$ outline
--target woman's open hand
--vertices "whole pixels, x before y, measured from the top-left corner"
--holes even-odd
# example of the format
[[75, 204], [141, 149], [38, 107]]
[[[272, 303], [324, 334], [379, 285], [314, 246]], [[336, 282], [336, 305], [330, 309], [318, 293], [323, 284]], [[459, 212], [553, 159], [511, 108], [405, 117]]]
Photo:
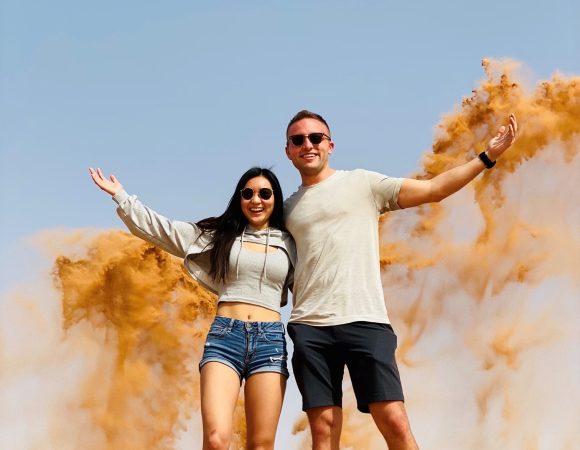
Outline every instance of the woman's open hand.
[[95, 184], [102, 190], [113, 196], [122, 190], [123, 188], [122, 184], [118, 181], [114, 175], [111, 175], [108, 180], [103, 174], [100, 168], [94, 169], [89, 167], [89, 172]]

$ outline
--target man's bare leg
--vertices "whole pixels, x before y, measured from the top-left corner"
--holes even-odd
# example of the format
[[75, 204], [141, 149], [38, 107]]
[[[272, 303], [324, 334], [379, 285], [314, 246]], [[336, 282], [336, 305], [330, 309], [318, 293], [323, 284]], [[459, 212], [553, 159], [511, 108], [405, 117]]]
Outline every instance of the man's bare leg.
[[369, 404], [369, 408], [374, 421], [387, 443], [389, 450], [418, 450], [418, 446], [412, 434], [407, 414], [404, 405], [403, 401], [386, 401], [384, 402], [377, 402]]
[[335, 406], [326, 406], [324, 407], [311, 408], [306, 411], [309, 421], [313, 444], [313, 450], [339, 450], [339, 446], [342, 423], [342, 409]]

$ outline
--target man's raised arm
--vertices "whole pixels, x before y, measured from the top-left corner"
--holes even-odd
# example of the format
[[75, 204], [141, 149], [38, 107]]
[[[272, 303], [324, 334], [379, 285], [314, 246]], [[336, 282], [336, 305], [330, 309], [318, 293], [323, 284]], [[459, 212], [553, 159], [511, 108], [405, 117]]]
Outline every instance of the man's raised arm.
[[404, 179], [398, 197], [398, 203], [401, 208], [407, 208], [427, 203], [440, 201], [464, 187], [487, 167], [492, 168], [495, 162], [511, 145], [515, 139], [517, 131], [517, 122], [515, 116], [511, 113], [508, 126], [502, 126], [496, 136], [491, 139], [485, 152], [468, 162], [444, 172], [429, 180]]

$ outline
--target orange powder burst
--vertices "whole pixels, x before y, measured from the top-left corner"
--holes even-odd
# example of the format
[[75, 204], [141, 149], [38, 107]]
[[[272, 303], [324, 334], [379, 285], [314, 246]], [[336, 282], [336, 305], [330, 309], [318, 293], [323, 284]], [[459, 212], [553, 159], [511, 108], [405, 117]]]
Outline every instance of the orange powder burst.
[[[63, 256], [56, 258], [55, 279], [62, 296], [64, 327], [69, 330], [81, 322], [89, 322], [95, 331], [102, 330], [109, 353], [97, 371], [84, 382], [76, 407], [89, 411], [93, 427], [102, 437], [101, 449], [113, 450], [140, 449], [173, 449], [176, 438], [192, 408], [199, 406], [197, 365], [203, 348], [203, 341], [209, 322], [215, 311], [215, 299], [197, 285], [183, 269], [181, 262], [162, 251], [125, 233], [112, 232], [97, 236], [89, 245], [86, 257], [74, 260]], [[245, 439], [244, 420], [237, 411], [235, 445], [243, 449]]]

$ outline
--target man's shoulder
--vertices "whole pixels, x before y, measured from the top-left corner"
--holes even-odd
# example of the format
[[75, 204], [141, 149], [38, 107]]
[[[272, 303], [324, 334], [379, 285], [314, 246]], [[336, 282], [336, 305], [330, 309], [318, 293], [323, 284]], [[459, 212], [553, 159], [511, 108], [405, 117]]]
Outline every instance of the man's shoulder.
[[284, 208], [286, 208], [293, 204], [297, 201], [300, 196], [301, 192], [301, 191], [300, 187], [289, 196], [284, 200]]
[[364, 179], [366, 180], [378, 178], [388, 178], [388, 176], [382, 173], [375, 171], [362, 168], [356, 168], [356, 169], [340, 171], [343, 177], [353, 179]]
[[358, 168], [356, 169], [349, 170], [347, 171], [343, 171], [343, 175], [342, 182], [352, 186], [357, 185], [368, 187], [368, 186], [372, 186], [382, 181], [391, 177], [378, 172], [366, 169]]
[[355, 169], [351, 171], [350, 171], [353, 175], [354, 176], [358, 176], [368, 178], [379, 177], [384, 178], [388, 177], [388, 176], [382, 173], [376, 171], [365, 169], [364, 169], [358, 168], [360, 169]]
[[300, 186], [284, 200], [284, 208], [289, 207], [297, 202], [309, 191], [324, 191], [326, 187], [331, 188], [334, 183], [344, 183], [345, 179], [354, 181], [357, 179], [366, 179], [371, 175], [376, 173], [363, 169], [354, 169], [350, 170], [336, 170], [332, 176], [315, 185], [314, 185], [308, 187]]

